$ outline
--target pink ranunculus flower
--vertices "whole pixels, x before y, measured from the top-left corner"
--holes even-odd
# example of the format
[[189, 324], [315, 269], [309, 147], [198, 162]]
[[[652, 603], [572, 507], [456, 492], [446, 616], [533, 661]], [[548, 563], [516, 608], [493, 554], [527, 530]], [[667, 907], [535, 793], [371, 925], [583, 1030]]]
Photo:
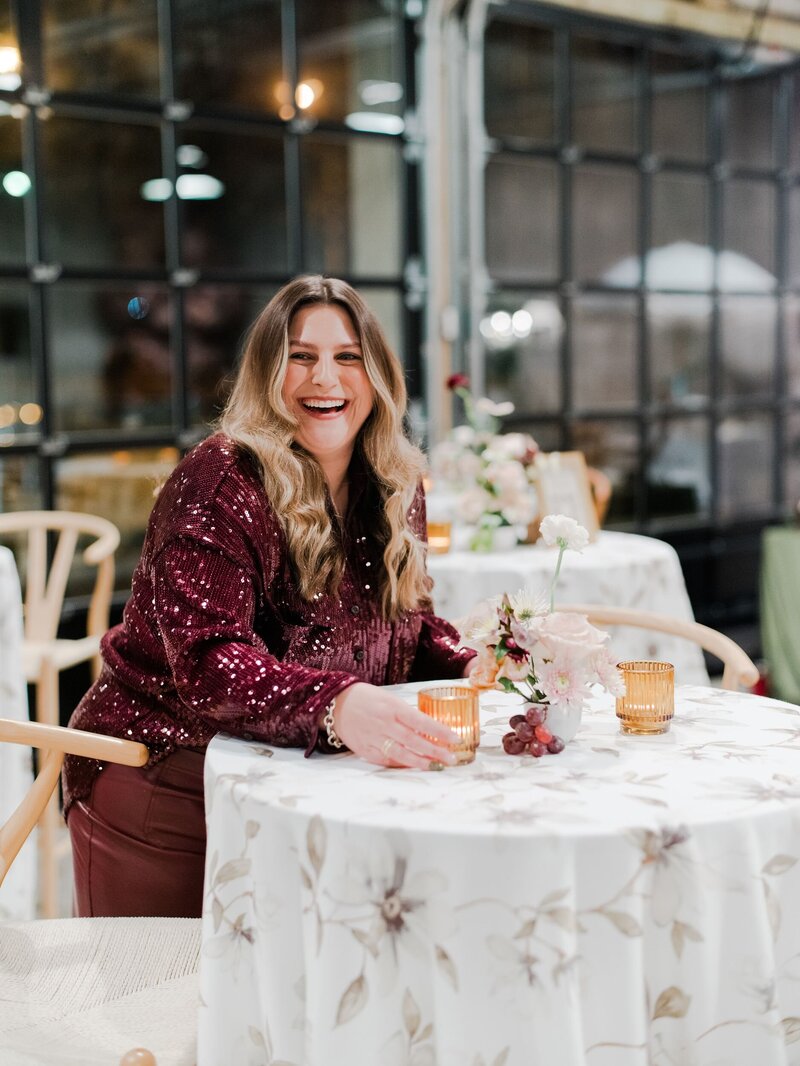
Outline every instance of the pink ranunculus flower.
[[617, 666], [616, 659], [607, 648], [602, 648], [593, 659], [591, 665], [595, 673], [597, 682], [611, 694], [615, 697], [625, 696], [625, 684], [621, 673]]
[[514, 659], [508, 654], [503, 661], [497, 674], [497, 679], [506, 678], [513, 682], [520, 682], [525, 680], [529, 673], [531, 666], [529, 659], [526, 657], [520, 660]]
[[528, 626], [530, 633], [535, 636], [540, 647], [536, 649], [543, 657], [551, 660], [566, 657], [578, 662], [591, 656], [600, 650], [608, 639], [608, 634], [602, 632], [592, 625], [585, 616], [570, 612], [556, 612], [533, 619]]

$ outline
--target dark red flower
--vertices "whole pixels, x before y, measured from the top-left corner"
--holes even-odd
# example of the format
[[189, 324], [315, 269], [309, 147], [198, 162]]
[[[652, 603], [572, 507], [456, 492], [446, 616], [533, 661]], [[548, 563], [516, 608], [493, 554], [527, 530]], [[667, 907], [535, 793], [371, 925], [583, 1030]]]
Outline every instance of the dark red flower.
[[456, 373], [449, 376], [446, 380], [446, 386], [448, 389], [453, 391], [460, 388], [465, 389], [470, 389], [470, 380], [468, 376], [462, 373]]

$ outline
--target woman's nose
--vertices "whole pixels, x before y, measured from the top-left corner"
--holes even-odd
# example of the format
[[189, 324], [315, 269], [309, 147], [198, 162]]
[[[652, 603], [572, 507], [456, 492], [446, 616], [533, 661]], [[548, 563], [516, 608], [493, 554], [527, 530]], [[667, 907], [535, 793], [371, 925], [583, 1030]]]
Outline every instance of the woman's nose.
[[316, 362], [313, 369], [311, 379], [313, 384], [322, 386], [335, 384], [338, 380], [337, 365], [334, 359], [328, 359], [320, 356]]

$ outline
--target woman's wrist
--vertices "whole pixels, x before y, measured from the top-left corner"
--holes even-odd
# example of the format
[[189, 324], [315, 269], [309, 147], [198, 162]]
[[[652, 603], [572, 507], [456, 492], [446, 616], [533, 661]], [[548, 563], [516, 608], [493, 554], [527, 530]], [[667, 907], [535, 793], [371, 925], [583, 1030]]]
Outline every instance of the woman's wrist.
[[334, 717], [336, 706], [336, 698], [334, 697], [326, 707], [321, 720], [321, 728], [325, 731], [324, 736], [327, 743], [331, 747], [336, 750], [341, 750], [344, 746], [343, 742], [336, 731], [336, 725]]

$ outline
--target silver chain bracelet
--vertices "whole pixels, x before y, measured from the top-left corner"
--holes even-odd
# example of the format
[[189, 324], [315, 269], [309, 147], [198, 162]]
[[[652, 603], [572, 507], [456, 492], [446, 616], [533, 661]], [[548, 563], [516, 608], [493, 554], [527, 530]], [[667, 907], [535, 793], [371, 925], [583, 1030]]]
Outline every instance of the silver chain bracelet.
[[335, 707], [335, 698], [326, 706], [326, 712], [322, 720], [322, 723], [326, 730], [328, 744], [337, 749], [341, 749], [344, 745], [342, 741], [335, 732], [334, 719], [333, 715]]

